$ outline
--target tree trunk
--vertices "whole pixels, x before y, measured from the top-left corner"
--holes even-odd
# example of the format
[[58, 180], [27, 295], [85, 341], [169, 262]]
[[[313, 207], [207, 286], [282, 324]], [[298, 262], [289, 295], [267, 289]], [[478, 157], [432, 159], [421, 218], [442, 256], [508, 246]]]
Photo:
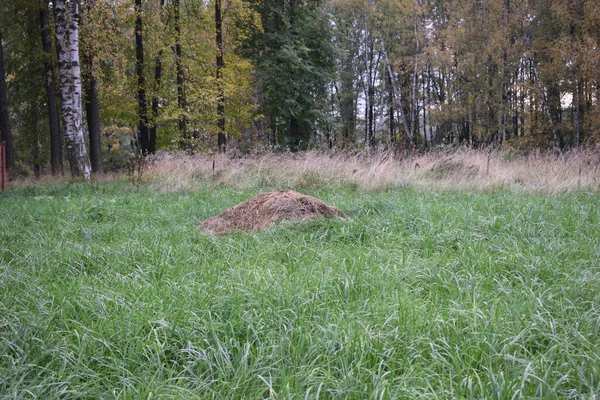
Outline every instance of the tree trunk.
[[290, 121], [290, 149], [293, 153], [300, 149], [301, 135], [299, 123], [296, 117], [291, 117], [289, 123]]
[[530, 63], [532, 78], [537, 84], [540, 94], [542, 102], [542, 108], [547, 119], [550, 125], [551, 132], [556, 146], [560, 149], [562, 149], [562, 141], [559, 135], [554, 118], [553, 119], [551, 108], [549, 104], [548, 97], [534, 60], [533, 52], [529, 36], [526, 34], [522, 22], [521, 24], [521, 31], [524, 45], [528, 53], [528, 58], [530, 59]]
[[339, 96], [340, 115], [342, 124], [342, 146], [348, 146], [350, 143], [350, 139], [354, 134], [356, 127], [356, 96], [354, 86], [353, 63], [353, 57], [350, 53], [346, 58], [343, 66], [344, 70], [341, 76], [341, 90]]
[[[95, 56], [93, 47], [93, 43], [89, 42], [84, 50], [83, 55], [85, 66], [85, 98], [86, 116], [88, 128], [90, 151], [90, 157], [92, 172], [97, 173], [102, 172], [103, 168], [101, 150], [101, 142], [100, 115], [97, 82], [94, 70], [94, 60]], [[95, 4], [95, 0], [91, 0], [87, 2], [86, 12], [89, 14], [92, 8]]]
[[400, 93], [397, 86], [396, 81], [387, 53], [383, 39], [380, 33], [378, 32], [386, 66], [391, 82], [392, 87], [394, 94], [398, 107], [398, 112], [399, 112], [408, 144], [409, 149], [412, 151], [415, 146], [415, 142], [413, 134], [409, 128], [404, 112], [401, 100]]
[[184, 89], [184, 71], [182, 61], [181, 32], [180, 11], [180, 0], [173, 0], [174, 14], [175, 36], [176, 70], [176, 74], [178, 105], [180, 114], [178, 120], [178, 124], [182, 142], [182, 147], [186, 147], [188, 138], [187, 131], [187, 119], [185, 114], [187, 105]]
[[[381, 48], [384, 58], [385, 66], [391, 81], [392, 88], [394, 93], [394, 96], [398, 106], [398, 111], [404, 130], [409, 149], [412, 151], [415, 147], [415, 141], [413, 133], [409, 128], [404, 109], [395, 77], [386, 49], [380, 27], [380, 22], [377, 18], [376, 22], [377, 32]], [[374, 12], [376, 13], [375, 6], [375, 0], [370, 0], [370, 4]]]
[[575, 109], [574, 113], [575, 137], [574, 139], [575, 143], [575, 147], [580, 147], [582, 143], [582, 132], [584, 109], [584, 105], [582, 100], [584, 96], [583, 95], [583, 83], [581, 79], [576, 79], [576, 84], [574, 100], [575, 104], [574, 105]]
[[432, 98], [432, 81], [431, 64], [432, 63], [428, 62], [427, 67], [427, 76], [426, 89], [423, 91], [426, 97], [424, 101], [425, 106], [424, 109], [424, 121], [425, 137], [429, 150], [432, 150], [433, 138], [433, 131], [430, 105], [433, 103]]
[[146, 91], [145, 87], [146, 83], [144, 67], [143, 23], [142, 12], [142, 0], [135, 0], [135, 10], [136, 14], [135, 27], [136, 57], [137, 92], [138, 108], [138, 144], [143, 155], [150, 153], [149, 128], [149, 122], [147, 106]]
[[5, 156], [6, 168], [9, 175], [11, 175], [14, 163], [14, 153], [12, 141], [12, 134], [9, 122], [8, 101], [7, 91], [5, 77], [4, 58], [2, 42], [2, 33], [0, 30], [0, 140], [6, 143], [5, 152]]
[[90, 158], [92, 170], [95, 173], [102, 172], [103, 168], [101, 152], [100, 119], [99, 103], [97, 86], [97, 82], [93, 72], [93, 54], [89, 53], [87, 59], [89, 74], [86, 86], [85, 97], [86, 111], [90, 148]]
[[367, 79], [367, 96], [366, 123], [367, 124], [366, 129], [365, 145], [368, 147], [372, 147], [374, 143], [374, 117], [375, 95], [375, 91], [376, 69], [374, 61], [374, 39], [370, 33], [368, 39], [369, 40], [366, 69], [368, 74]]
[[[414, 150], [415, 146], [415, 140], [413, 134], [408, 125], [401, 98], [399, 89], [397, 85], [396, 78], [393, 72], [392, 68], [386, 49], [380, 27], [380, 20], [376, 21], [377, 32], [379, 39], [382, 53], [383, 53], [385, 65], [390, 81], [393, 90], [394, 96], [398, 106], [398, 111], [402, 124], [408, 145], [410, 151]], [[375, 0], [370, 0], [370, 4], [374, 12], [376, 13], [375, 6]]]
[[50, 136], [50, 146], [51, 170], [53, 175], [58, 175], [63, 173], [62, 162], [62, 144], [57, 100], [56, 93], [56, 81], [54, 57], [52, 53], [52, 40], [49, 19], [48, 4], [47, 0], [42, 0], [40, 7], [40, 21], [42, 45], [44, 65], [44, 79], [49, 122]]
[[79, 10], [80, 6], [78, 0], [71, 0], [68, 4], [69, 9], [67, 14], [65, 0], [55, 0], [55, 12], [56, 40], [59, 57], [58, 61], [61, 97], [62, 115], [64, 127], [67, 156], [73, 176], [81, 176], [86, 180], [90, 178], [91, 171], [90, 160], [85, 145], [82, 124], [82, 101], [81, 78], [79, 55]]
[[420, 46], [417, 18], [417, 14], [415, 13], [413, 17], [413, 29], [415, 37], [415, 50], [413, 66], [413, 70], [411, 88], [411, 99], [410, 103], [411, 107], [411, 131], [414, 138], [419, 138], [419, 100], [417, 94], [418, 80], [419, 55], [421, 52], [421, 44]]
[[156, 150], [157, 130], [158, 123], [157, 123], [159, 103], [158, 90], [159, 90], [162, 78], [162, 60], [163, 50], [161, 49], [158, 53], [155, 66], [154, 81], [153, 85], [154, 93], [151, 105], [151, 116], [152, 124], [149, 129], [149, 147], [148, 152], [153, 154]]
[[[526, 132], [525, 127], [526, 127], [525, 122], [525, 114], [526, 110], [525, 105], [526, 101], [525, 101], [527, 93], [526, 88], [520, 88], [519, 99], [519, 136], [524, 136]], [[522, 76], [521, 81], [526, 83], [526, 64], [523, 62], [521, 67], [522, 71], [521, 72]]]
[[[149, 153], [154, 153], [156, 150], [157, 128], [158, 122], [157, 124], [159, 101], [158, 92], [160, 88], [162, 77], [162, 61], [163, 51], [161, 48], [157, 55], [155, 69], [153, 87], [153, 97], [151, 105], [151, 113], [152, 124], [149, 130]], [[161, 16], [162, 18], [163, 9], [165, 4], [165, 0], [161, 0], [160, 5]]]
[[501, 142], [505, 142], [508, 140], [507, 119], [507, 109], [509, 105], [510, 100], [508, 94], [508, 88], [509, 82], [508, 73], [507, 50], [503, 48], [502, 61], [502, 68], [500, 88], [501, 92], [501, 100], [499, 118], [498, 124], [499, 126], [498, 131], [498, 135]]
[[216, 73], [218, 89], [217, 109], [218, 121], [218, 149], [220, 153], [225, 153], [227, 140], [225, 128], [226, 124], [225, 115], [225, 98], [223, 80], [223, 70], [224, 66], [223, 49], [222, 23], [221, 4], [221, 0], [215, 0], [215, 13], [216, 35], [216, 42], [217, 48], [216, 63], [217, 71]]
[[390, 144], [393, 148], [395, 140], [395, 117], [394, 112], [395, 114], [394, 103], [394, 97], [393, 90], [391, 82], [391, 78], [388, 73], [384, 73], [388, 81], [388, 108], [389, 128]]
[[368, 92], [368, 110], [367, 114], [368, 120], [368, 128], [367, 130], [366, 145], [371, 148], [374, 144], [374, 117], [375, 95], [375, 88], [373, 84], [369, 81]]

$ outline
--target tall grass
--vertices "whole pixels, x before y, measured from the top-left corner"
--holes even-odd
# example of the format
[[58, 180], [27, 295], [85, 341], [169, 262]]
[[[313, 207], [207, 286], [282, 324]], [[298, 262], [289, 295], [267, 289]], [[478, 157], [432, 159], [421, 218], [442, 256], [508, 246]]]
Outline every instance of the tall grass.
[[506, 153], [462, 149], [451, 152], [436, 152], [408, 158], [395, 155], [391, 152], [336, 153], [271, 154], [249, 157], [229, 157], [189, 156], [162, 154], [152, 160], [145, 176], [155, 190], [166, 191], [193, 190], [207, 182], [212, 182], [219, 186], [225, 186], [243, 189], [261, 187], [324, 188], [332, 185], [368, 190], [378, 190], [408, 186], [426, 189], [491, 190], [505, 189], [549, 193], [562, 193], [574, 190], [598, 190], [600, 186], [600, 153], [589, 151], [576, 151], [560, 154], [532, 153], [525, 156], [512, 156]]
[[[527, 155], [460, 148], [446, 151], [441, 150], [409, 157], [398, 155], [391, 151], [379, 151], [282, 153], [270, 153], [246, 156], [232, 155], [188, 155], [180, 153], [159, 153], [137, 162], [133, 158], [129, 164], [129, 170], [121, 173], [101, 174], [94, 177], [94, 182], [110, 182], [125, 180], [138, 184], [150, 184], [151, 190], [163, 192], [197, 191], [208, 185], [214, 188], [226, 187], [238, 189], [280, 189], [284, 188], [313, 189], [332, 187], [373, 191], [407, 187], [422, 189], [446, 189], [480, 191], [510, 190], [552, 194], [557, 194], [575, 191], [598, 191], [600, 187], [600, 152], [596, 149], [573, 150], [565, 153], [554, 153], [532, 152]], [[35, 184], [65, 184], [71, 179], [67, 176], [42, 175], [41, 179], [19, 178], [10, 183], [13, 188]]]
[[[213, 180], [183, 180], [187, 173], [181, 160], [161, 160], [146, 176], [150, 183], [135, 187], [123, 181], [95, 184], [76, 183], [12, 187], [0, 200], [0, 398], [108, 398], [131, 399], [168, 398], [237, 399], [273, 398], [300, 399], [366, 398], [377, 399], [508, 399], [512, 398], [591, 399], [600, 394], [600, 198], [596, 193], [581, 191], [560, 195], [502, 190], [473, 192], [412, 189], [405, 187], [382, 191], [361, 191], [351, 184], [324, 183], [307, 175], [304, 191], [346, 211], [348, 218], [313, 221], [276, 227], [254, 234], [236, 234], [219, 239], [200, 232], [200, 222], [268, 187], [297, 183], [302, 174], [291, 175], [290, 181], [247, 181], [267, 176], [278, 178], [277, 156], [257, 161], [226, 160], [246, 173], [238, 180], [230, 168], [223, 168], [220, 178], [231, 185], [216, 189]], [[295, 160], [297, 168], [313, 169], [324, 156]], [[175, 163], [180, 168], [171, 183], [160, 180]], [[345, 174], [349, 172], [320, 169], [319, 174]]]

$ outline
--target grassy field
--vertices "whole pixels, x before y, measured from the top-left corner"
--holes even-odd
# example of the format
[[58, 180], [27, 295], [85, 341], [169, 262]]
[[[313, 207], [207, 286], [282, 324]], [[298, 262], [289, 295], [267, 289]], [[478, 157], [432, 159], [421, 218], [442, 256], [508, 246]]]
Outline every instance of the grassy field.
[[0, 197], [0, 398], [70, 398], [334, 399], [520, 399], [594, 399], [600, 396], [600, 197], [597, 192], [575, 190], [565, 194], [544, 194], [501, 189], [472, 192], [402, 187], [364, 191], [353, 185], [324, 186], [307, 184], [302, 190], [346, 211], [348, 218], [295, 223], [254, 234], [236, 234], [221, 238], [210, 237], [197, 229], [203, 220], [268, 188], [204, 185], [192, 190], [158, 191], [150, 183], [133, 186], [123, 180], [97, 184], [67, 183], [16, 186]]

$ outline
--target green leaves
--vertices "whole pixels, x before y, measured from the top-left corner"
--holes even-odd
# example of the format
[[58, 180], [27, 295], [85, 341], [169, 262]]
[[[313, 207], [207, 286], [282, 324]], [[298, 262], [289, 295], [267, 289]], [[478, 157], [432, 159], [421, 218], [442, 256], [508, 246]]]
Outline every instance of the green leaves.
[[[262, 25], [264, 32], [255, 35], [249, 43], [249, 49], [256, 54], [257, 76], [263, 97], [263, 111], [270, 118], [271, 128], [281, 133], [282, 143], [288, 145], [293, 151], [307, 146], [309, 139], [318, 129], [318, 121], [324, 117], [325, 109], [321, 107], [320, 100], [326, 96], [327, 85], [332, 79], [334, 61], [331, 30], [328, 20], [323, 17], [323, 9], [318, 2], [292, 2], [288, 4], [272, 0], [268, 0], [256, 6], [262, 18]], [[293, 128], [296, 122], [299, 129]]]

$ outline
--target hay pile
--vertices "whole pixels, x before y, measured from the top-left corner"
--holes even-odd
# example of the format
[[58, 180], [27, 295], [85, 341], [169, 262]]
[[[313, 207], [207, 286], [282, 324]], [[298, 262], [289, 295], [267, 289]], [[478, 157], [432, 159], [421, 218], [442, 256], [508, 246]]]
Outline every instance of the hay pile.
[[275, 223], [281, 221], [302, 220], [322, 216], [337, 216], [344, 217], [345, 215], [341, 210], [329, 206], [319, 199], [289, 190], [283, 190], [274, 192], [262, 193], [223, 212], [205, 221], [201, 226], [204, 231], [216, 235], [223, 235], [233, 231], [253, 231], [270, 226]]

